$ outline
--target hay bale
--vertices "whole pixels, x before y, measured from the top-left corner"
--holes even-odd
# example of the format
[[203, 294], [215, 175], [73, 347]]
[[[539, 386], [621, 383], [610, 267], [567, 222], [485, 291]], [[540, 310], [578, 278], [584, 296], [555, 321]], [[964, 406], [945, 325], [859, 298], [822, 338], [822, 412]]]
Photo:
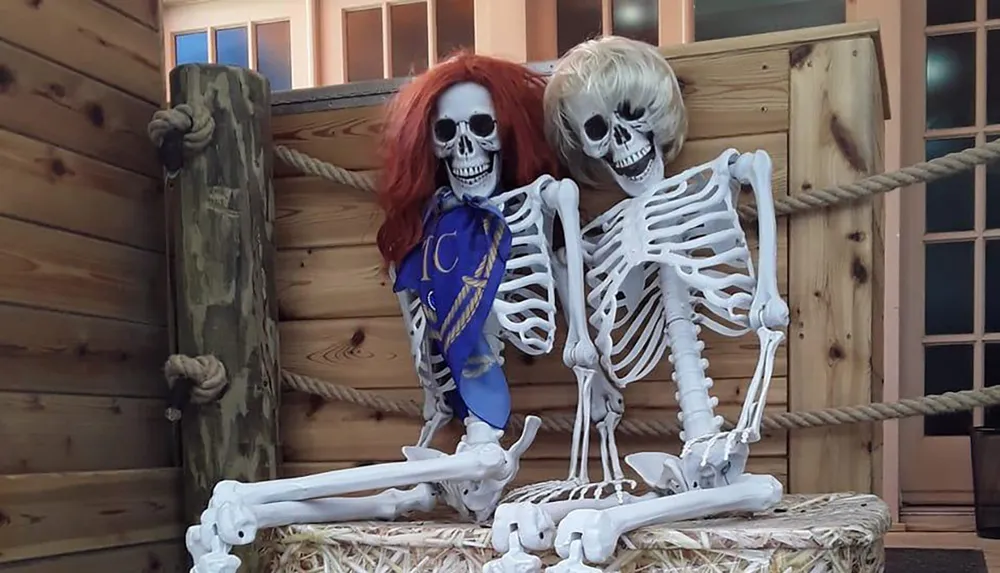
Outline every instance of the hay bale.
[[[627, 573], [695, 572], [872, 573], [884, 571], [883, 538], [891, 523], [888, 507], [876, 496], [864, 494], [828, 494], [807, 496], [791, 495], [770, 511], [754, 515], [738, 515], [649, 527], [634, 531], [622, 539], [613, 561], [604, 566], [607, 571]], [[374, 573], [440, 573], [481, 572], [483, 564], [497, 557], [490, 545], [490, 528], [466, 524], [434, 522], [363, 522], [322, 525], [300, 525], [275, 529], [268, 534], [264, 548], [274, 573], [331, 573], [364, 571]], [[546, 566], [560, 561], [554, 552], [543, 556]]]

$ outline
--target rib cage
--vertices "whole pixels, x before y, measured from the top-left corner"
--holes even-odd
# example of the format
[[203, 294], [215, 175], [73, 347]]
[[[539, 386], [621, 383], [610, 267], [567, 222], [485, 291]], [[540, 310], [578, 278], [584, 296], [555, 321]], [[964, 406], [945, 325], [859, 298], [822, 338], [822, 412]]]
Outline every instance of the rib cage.
[[740, 225], [734, 202], [740, 187], [729, 171], [738, 154], [735, 150], [728, 150], [713, 161], [687, 170], [664, 181], [641, 196], [624, 200], [584, 227], [585, 243], [590, 269], [587, 273], [588, 305], [592, 310], [589, 323], [597, 329], [595, 342], [601, 355], [602, 364], [612, 380], [619, 385], [625, 385], [645, 377], [658, 364], [669, 345], [666, 333], [665, 314], [660, 289], [659, 265], [671, 265], [691, 290], [698, 323], [720, 334], [733, 337], [749, 332], [748, 314], [757, 282], [745, 235]]

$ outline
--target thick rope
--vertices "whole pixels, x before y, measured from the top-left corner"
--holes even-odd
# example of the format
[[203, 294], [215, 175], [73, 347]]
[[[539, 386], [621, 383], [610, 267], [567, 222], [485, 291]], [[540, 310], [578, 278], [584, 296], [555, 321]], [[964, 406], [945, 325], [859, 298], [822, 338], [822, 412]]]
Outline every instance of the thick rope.
[[[787, 412], [763, 416], [762, 425], [765, 430], [787, 430], [890, 420], [918, 416], [929, 416], [970, 410], [976, 407], [986, 407], [1000, 404], [1000, 385], [982, 389], [931, 395], [891, 402], [829, 408], [803, 412]], [[391, 400], [373, 393], [283, 370], [281, 374], [284, 387], [334, 401], [350, 403], [385, 414], [399, 414], [418, 419], [423, 419], [423, 406], [414, 400]], [[205, 356], [194, 358], [174, 355], [167, 361], [168, 382], [172, 374], [186, 376], [194, 382], [195, 403], [206, 403], [221, 393], [225, 386], [225, 369], [215, 357]], [[679, 434], [681, 427], [676, 421], [622, 419], [617, 430], [622, 435], [657, 437]], [[573, 433], [575, 416], [560, 414], [548, 414], [542, 420], [541, 430], [556, 433]], [[510, 426], [516, 431], [523, 427], [525, 416], [516, 414], [511, 417]], [[732, 428], [734, 423], [727, 419], [725, 428]]]
[[183, 134], [183, 146], [186, 152], [193, 154], [199, 153], [212, 141], [215, 125], [214, 119], [207, 107], [199, 105], [181, 104], [171, 108], [156, 111], [147, 128], [148, 136], [157, 148], [161, 147], [168, 134], [172, 132]]
[[[776, 213], [781, 216], [848, 203], [922, 182], [928, 182], [971, 169], [977, 165], [989, 163], [1000, 159], [1000, 139], [938, 158], [923, 162], [892, 172], [870, 176], [852, 183], [846, 183], [820, 189], [810, 189], [774, 199]], [[276, 155], [291, 166], [303, 172], [366, 191], [374, 191], [374, 171], [350, 171], [278, 144], [275, 148]], [[755, 204], [746, 204], [738, 208], [741, 217], [748, 221], [756, 220], [757, 214]]]

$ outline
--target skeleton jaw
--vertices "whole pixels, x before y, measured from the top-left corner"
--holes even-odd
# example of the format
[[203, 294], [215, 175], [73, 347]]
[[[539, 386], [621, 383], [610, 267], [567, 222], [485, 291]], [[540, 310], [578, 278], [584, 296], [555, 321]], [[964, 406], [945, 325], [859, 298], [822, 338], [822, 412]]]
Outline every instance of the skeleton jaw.
[[649, 133], [639, 137], [633, 137], [629, 145], [623, 146], [614, 146], [601, 158], [610, 171], [614, 179], [626, 194], [632, 197], [640, 195], [654, 183], [663, 178], [664, 167], [662, 150], [653, 143], [653, 134]]
[[498, 187], [499, 179], [498, 175], [501, 159], [497, 152], [486, 151], [477, 154], [472, 158], [467, 158], [455, 156], [445, 161], [449, 181], [456, 196], [463, 198], [468, 196], [479, 197], [490, 197]]

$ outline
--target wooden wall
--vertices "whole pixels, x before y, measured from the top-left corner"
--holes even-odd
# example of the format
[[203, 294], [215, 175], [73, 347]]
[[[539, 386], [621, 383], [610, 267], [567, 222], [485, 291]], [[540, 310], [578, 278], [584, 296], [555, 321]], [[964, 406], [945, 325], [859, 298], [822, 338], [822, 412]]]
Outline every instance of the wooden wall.
[[[396, 301], [386, 277], [379, 273], [379, 257], [373, 241], [381, 219], [369, 194], [309, 177], [297, 176], [276, 164], [277, 240], [279, 248], [278, 279], [282, 368], [394, 397], [421, 398]], [[680, 58], [672, 62], [684, 84], [691, 125], [690, 139], [674, 170], [709, 160], [728, 147], [768, 150], [774, 160], [774, 194], [788, 193], [788, 157], [790, 57], [786, 47], [743, 53]], [[422, 422], [292, 393], [283, 398], [281, 425], [285, 476], [400, 458], [400, 447], [415, 442]], [[375, 169], [381, 107], [367, 106], [272, 117], [276, 141], [348, 169]], [[562, 365], [559, 348], [541, 359], [520, 356], [509, 347], [507, 365], [516, 412], [573, 414], [577, 391], [572, 373]], [[756, 335], [734, 340], [707, 334], [707, 355], [722, 414], [736, 418], [758, 357]], [[625, 392], [627, 418], [676, 419], [677, 406], [667, 361], [645, 380], [631, 385]], [[541, 433], [526, 455], [517, 482], [566, 477], [570, 435]], [[754, 449], [749, 471], [770, 473], [785, 481], [788, 473], [788, 440], [784, 432], [769, 433]], [[787, 348], [780, 348], [767, 407], [773, 412], [786, 410], [789, 395]], [[679, 439], [620, 438], [621, 452], [679, 450]], [[780, 289], [788, 296], [788, 226], [782, 220], [779, 229]], [[587, 220], [620, 196], [586, 190], [583, 208]], [[451, 451], [462, 429], [456, 423], [437, 440], [437, 446]], [[591, 447], [595, 475], [599, 476], [598, 449]]]
[[163, 202], [159, 165], [145, 128], [164, 96], [158, 0], [3, 0], [0, 4], [0, 475], [0, 569], [13, 573], [61, 573], [73, 571], [186, 572], [179, 514], [179, 474], [174, 462], [170, 425], [166, 421], [162, 364], [167, 352]]

